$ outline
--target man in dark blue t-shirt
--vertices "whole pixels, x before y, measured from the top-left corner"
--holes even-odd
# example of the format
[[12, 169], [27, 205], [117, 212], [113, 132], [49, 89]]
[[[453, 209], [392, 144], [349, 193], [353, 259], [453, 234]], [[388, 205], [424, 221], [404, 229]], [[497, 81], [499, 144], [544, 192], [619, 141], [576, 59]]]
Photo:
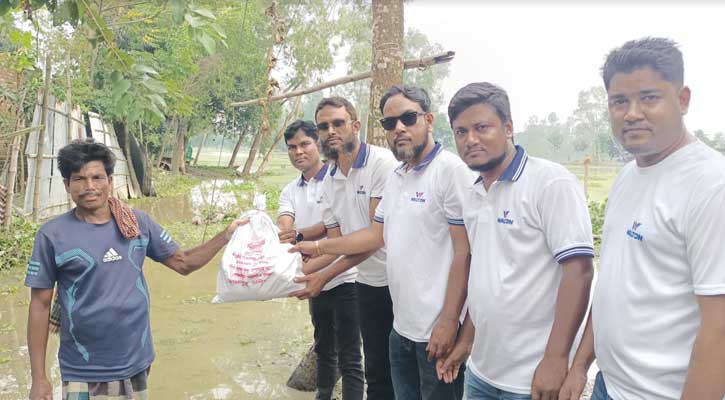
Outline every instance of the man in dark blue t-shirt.
[[[114, 155], [106, 146], [90, 139], [85, 141], [75, 141], [60, 150], [57, 162], [67, 190], [77, 207], [44, 224], [37, 233], [25, 280], [26, 286], [31, 287], [31, 302], [29, 308], [28, 339], [32, 376], [31, 399], [50, 399], [52, 391], [45, 370], [50, 305], [53, 297], [53, 287], [57, 285], [61, 312], [59, 360], [65, 397], [93, 398], [97, 395], [133, 395], [127, 391], [145, 392], [146, 374], [154, 358], [149, 321], [150, 298], [142, 267], [146, 256], [185, 276], [204, 266], [228, 241], [235, 229], [247, 221], [236, 220], [208, 242], [189, 250], [181, 250], [168, 233], [143, 212], [131, 209], [110, 197], [113, 186]], [[119, 387], [118, 393], [109, 393], [107, 387]]]

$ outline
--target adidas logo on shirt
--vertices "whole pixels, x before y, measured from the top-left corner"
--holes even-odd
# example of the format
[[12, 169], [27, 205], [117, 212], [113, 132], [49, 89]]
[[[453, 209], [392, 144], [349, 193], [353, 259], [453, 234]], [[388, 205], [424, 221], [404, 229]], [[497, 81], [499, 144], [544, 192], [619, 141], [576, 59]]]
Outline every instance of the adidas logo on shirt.
[[112, 248], [110, 248], [106, 253], [103, 258], [103, 262], [106, 263], [118, 261], [122, 259], [122, 257]]

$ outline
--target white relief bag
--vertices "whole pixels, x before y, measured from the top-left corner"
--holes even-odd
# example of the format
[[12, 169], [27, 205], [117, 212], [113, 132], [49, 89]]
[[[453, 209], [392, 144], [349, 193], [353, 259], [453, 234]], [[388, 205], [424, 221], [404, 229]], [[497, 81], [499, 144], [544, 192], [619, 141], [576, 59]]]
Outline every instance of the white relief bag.
[[212, 302], [217, 303], [256, 300], [264, 300], [287, 297], [291, 292], [305, 288], [304, 284], [294, 283], [293, 279], [302, 275], [302, 261], [299, 253], [288, 253], [288, 249], [293, 247], [289, 244], [280, 244], [277, 227], [265, 212], [253, 209], [242, 214], [239, 218], [249, 218], [249, 223], [237, 228], [227, 245], [221, 261], [217, 279], [217, 293]]

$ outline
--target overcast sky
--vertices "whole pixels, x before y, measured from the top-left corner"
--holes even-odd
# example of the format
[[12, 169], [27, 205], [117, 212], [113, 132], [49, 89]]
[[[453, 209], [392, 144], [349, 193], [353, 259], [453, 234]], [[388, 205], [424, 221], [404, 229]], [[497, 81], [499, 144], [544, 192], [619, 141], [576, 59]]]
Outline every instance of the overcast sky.
[[450, 66], [450, 74], [444, 83], [445, 103], [441, 107], [444, 111], [452, 95], [465, 84], [477, 81], [488, 81], [499, 85], [507, 91], [511, 100], [515, 129], [521, 130], [531, 114], [543, 117], [554, 111], [563, 121], [576, 106], [578, 91], [602, 84], [599, 70], [607, 52], [629, 40], [646, 36], [662, 36], [671, 38], [680, 43], [685, 63], [685, 82], [692, 90], [692, 101], [686, 121], [689, 130], [702, 129], [708, 133], [725, 132], [725, 101], [720, 95], [725, 92], [725, 5], [714, 2], [679, 2], [631, 1], [615, 1], [606, 3], [597, 1], [479, 1], [414, 0], [405, 4], [405, 25], [425, 32], [431, 41], [441, 43], [446, 50], [455, 50], [456, 55]]

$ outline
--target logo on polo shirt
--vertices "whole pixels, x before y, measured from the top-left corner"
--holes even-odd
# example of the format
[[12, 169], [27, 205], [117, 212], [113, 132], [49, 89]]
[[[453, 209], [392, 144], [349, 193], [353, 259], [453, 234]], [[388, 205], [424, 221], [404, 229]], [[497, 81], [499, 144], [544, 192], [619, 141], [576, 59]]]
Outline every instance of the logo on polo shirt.
[[423, 197], [424, 193], [425, 192], [415, 192], [415, 197], [411, 197], [410, 201], [411, 200], [413, 202], [425, 203], [426, 201], [427, 200]]
[[118, 261], [122, 259], [122, 257], [112, 248], [110, 248], [106, 253], [103, 258], [103, 262], [106, 263]]
[[511, 225], [513, 224], [513, 220], [508, 218], [510, 211], [511, 210], [504, 210], [503, 213], [503, 218], [499, 218], [498, 217], [497, 222], [501, 224]]
[[366, 195], [366, 191], [364, 190], [364, 186], [362, 185], [360, 185], [357, 191], [357, 194], [362, 195]]
[[639, 241], [643, 241], [643, 236], [641, 233], [637, 232], [637, 229], [643, 224], [635, 220], [633, 223], [632, 228], [627, 230], [627, 235], [632, 238]]

